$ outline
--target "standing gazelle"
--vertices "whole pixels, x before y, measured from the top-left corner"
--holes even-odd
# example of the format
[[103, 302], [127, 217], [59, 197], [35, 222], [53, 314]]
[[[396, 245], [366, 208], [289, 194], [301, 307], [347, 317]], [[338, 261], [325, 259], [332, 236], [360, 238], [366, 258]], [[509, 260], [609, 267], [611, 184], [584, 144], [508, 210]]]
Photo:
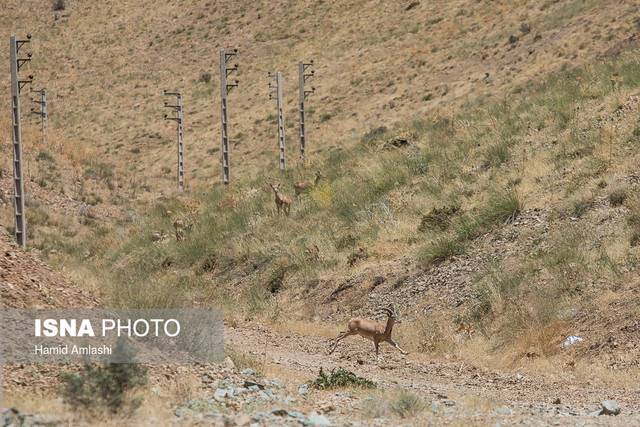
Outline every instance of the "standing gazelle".
[[357, 318], [352, 318], [347, 325], [347, 331], [340, 333], [337, 337], [329, 353], [330, 354], [335, 350], [339, 341], [351, 335], [359, 335], [365, 338], [373, 341], [377, 356], [379, 352], [379, 343], [383, 342], [387, 342], [392, 345], [403, 354], [409, 354], [398, 346], [398, 345], [391, 337], [393, 327], [395, 323], [401, 323], [393, 304], [388, 307], [381, 308], [382, 312], [387, 315], [387, 320], [386, 324], [367, 319]]
[[279, 184], [268, 183], [274, 191], [275, 197], [275, 202], [278, 215], [281, 210], [288, 216], [291, 204], [291, 199], [283, 194], [279, 190]]
[[307, 181], [303, 181], [295, 182], [293, 185], [296, 196], [301, 195], [299, 194], [304, 193], [317, 186], [319, 182], [323, 176], [320, 171], [316, 171], [315, 179], [313, 182]]

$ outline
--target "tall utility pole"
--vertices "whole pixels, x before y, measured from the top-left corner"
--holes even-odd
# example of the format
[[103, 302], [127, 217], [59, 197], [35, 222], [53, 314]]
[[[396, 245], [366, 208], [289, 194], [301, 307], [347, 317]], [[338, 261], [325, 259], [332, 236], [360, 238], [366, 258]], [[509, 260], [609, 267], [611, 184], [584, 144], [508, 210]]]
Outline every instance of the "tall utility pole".
[[177, 99], [175, 104], [170, 104], [165, 101], [163, 106], [172, 109], [173, 115], [170, 116], [165, 114], [163, 119], [176, 121], [177, 133], [177, 181], [178, 191], [184, 191], [184, 153], [183, 130], [183, 123], [184, 119], [183, 110], [183, 103], [182, 94], [176, 91], [172, 92], [166, 90], [162, 91], [164, 96], [173, 96]]
[[41, 126], [42, 142], [45, 146], [47, 142], [47, 122], [48, 118], [47, 107], [47, 93], [45, 88], [38, 90], [31, 90], [31, 92], [38, 93], [40, 96], [40, 100], [32, 100], [34, 103], [39, 105], [39, 109], [31, 108], [31, 113], [40, 117]]
[[26, 226], [23, 173], [20, 108], [20, 94], [23, 87], [33, 82], [33, 76], [29, 76], [28, 80], [20, 80], [19, 72], [23, 65], [31, 60], [31, 53], [28, 53], [26, 58], [19, 58], [18, 55], [20, 50], [23, 45], [30, 42], [31, 36], [27, 35], [27, 40], [17, 40], [13, 34], [10, 38], [10, 61], [11, 83], [12, 109], [12, 129], [14, 184], [15, 231], [16, 239], [17, 243], [24, 248], [26, 248]]
[[238, 86], [238, 79], [229, 85], [226, 78], [232, 73], [238, 71], [238, 63], [230, 67], [228, 66], [231, 59], [237, 55], [238, 49], [231, 49], [228, 53], [222, 47], [220, 50], [220, 73], [221, 113], [222, 154], [223, 178], [224, 185], [229, 184], [230, 180], [229, 144], [228, 125], [228, 113], [227, 96], [231, 89]]
[[305, 82], [309, 79], [314, 76], [314, 70], [306, 71], [313, 66], [313, 59], [309, 63], [299, 62], [298, 66], [299, 80], [299, 112], [300, 122], [299, 126], [300, 130], [300, 146], [301, 160], [304, 165], [305, 161], [306, 138], [305, 127], [305, 100], [307, 96], [315, 92], [315, 88], [313, 86], [310, 91], [305, 90]]
[[[279, 166], [280, 170], [285, 170], [286, 165], [285, 152], [285, 131], [283, 109], [283, 82], [282, 73], [278, 71], [275, 76], [275, 88], [270, 81], [269, 86], [270, 90], [269, 95], [269, 99], [272, 99], [274, 90], [276, 95], [277, 120], [278, 130], [279, 160]], [[273, 78], [273, 76], [270, 72], [268, 77]]]

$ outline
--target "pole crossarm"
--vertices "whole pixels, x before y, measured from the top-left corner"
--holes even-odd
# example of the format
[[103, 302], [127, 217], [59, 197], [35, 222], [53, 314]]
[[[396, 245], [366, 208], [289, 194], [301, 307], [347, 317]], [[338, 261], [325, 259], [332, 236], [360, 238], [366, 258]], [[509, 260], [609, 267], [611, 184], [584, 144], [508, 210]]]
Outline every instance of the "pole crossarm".
[[311, 94], [315, 93], [315, 89], [313, 86], [310, 91], [305, 89], [305, 83], [315, 76], [315, 71], [309, 68], [314, 67], [314, 61], [312, 60], [308, 62], [301, 61], [298, 63], [299, 85], [299, 98], [298, 102], [299, 108], [299, 128], [300, 150], [300, 158], [303, 164], [306, 162], [306, 139], [307, 139], [305, 123], [305, 101]]
[[275, 75], [270, 72], [268, 74], [268, 79], [275, 79], [275, 86], [270, 80], [268, 84], [269, 92], [268, 90], [269, 100], [273, 99], [274, 93], [276, 97], [277, 127], [278, 131], [279, 162], [279, 169], [284, 172], [286, 165], [285, 129], [283, 108], [284, 110], [283, 94], [283, 80], [282, 73], [278, 71]]
[[12, 34], [9, 41], [10, 49], [9, 56], [10, 60], [12, 119], [13, 170], [14, 196], [15, 232], [16, 242], [25, 249], [27, 245], [26, 214], [25, 209], [25, 198], [23, 166], [23, 153], [22, 142], [20, 97], [21, 91], [27, 84], [31, 84], [33, 80], [33, 76], [28, 76], [28, 79], [20, 79], [19, 72], [22, 67], [27, 63], [31, 61], [32, 54], [28, 53], [26, 58], [20, 58], [18, 55], [21, 47], [30, 42], [31, 37], [29, 34], [26, 40], [19, 40]]
[[221, 157], [223, 172], [223, 183], [227, 186], [230, 182], [230, 146], [228, 124], [228, 95], [231, 90], [239, 86], [239, 81], [228, 82], [227, 78], [231, 74], [239, 71], [238, 63], [231, 66], [229, 64], [232, 59], [237, 58], [238, 52], [237, 48], [227, 49], [221, 48], [219, 52], [220, 91], [221, 119], [221, 136], [222, 144]]
[[165, 114], [163, 120], [176, 121], [177, 156], [177, 173], [176, 178], [178, 191], [184, 191], [184, 146], [183, 135], [184, 137], [183, 122], [184, 115], [183, 108], [183, 100], [181, 92], [164, 90], [162, 95], [166, 96], [175, 97], [175, 105], [164, 100], [163, 107], [168, 108], [172, 111], [172, 116]]

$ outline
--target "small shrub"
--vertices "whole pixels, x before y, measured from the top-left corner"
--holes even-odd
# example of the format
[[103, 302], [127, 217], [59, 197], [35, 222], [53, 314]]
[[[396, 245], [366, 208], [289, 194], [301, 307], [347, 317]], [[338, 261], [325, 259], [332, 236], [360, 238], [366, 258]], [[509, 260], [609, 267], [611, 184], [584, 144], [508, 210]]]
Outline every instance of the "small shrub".
[[441, 263], [453, 256], [463, 254], [465, 249], [464, 244], [459, 241], [454, 237], [441, 237], [429, 243], [429, 244], [422, 248], [419, 254], [419, 261], [425, 266], [429, 266]]
[[340, 367], [340, 368], [332, 370], [328, 375], [321, 367], [317, 378], [311, 383], [312, 387], [319, 390], [323, 390], [341, 387], [375, 388], [376, 384], [372, 381], [358, 376], [352, 372]]
[[208, 83], [211, 81], [212, 77], [211, 73], [207, 72], [203, 72], [200, 76], [198, 81], [204, 83]]
[[435, 230], [444, 231], [451, 225], [451, 217], [458, 213], [461, 208], [457, 205], [451, 205], [453, 206], [435, 207], [427, 214], [422, 217], [418, 230], [423, 233], [430, 230]]
[[358, 238], [350, 233], [345, 234], [347, 235], [342, 235], [338, 237], [335, 241], [334, 245], [337, 250], [347, 249], [355, 246], [358, 242]]
[[495, 225], [501, 223], [507, 223], [513, 221], [523, 209], [523, 204], [518, 194], [515, 190], [510, 190], [502, 193], [494, 193], [490, 196], [486, 205], [481, 214], [483, 223], [487, 225]]
[[403, 391], [398, 396], [390, 405], [393, 412], [402, 418], [409, 418], [414, 416], [423, 410], [425, 405], [423, 401], [418, 396], [414, 394], [409, 392]]
[[287, 266], [281, 265], [275, 267], [273, 271], [271, 272], [267, 283], [267, 287], [272, 294], [275, 294], [279, 292], [283, 286], [287, 270]]
[[53, 12], [54, 11], [61, 11], [66, 9], [66, 4], [65, 0], [53, 0], [52, 5]]
[[45, 161], [51, 163], [55, 163], [55, 160], [51, 154], [51, 153], [45, 150], [40, 150], [37, 155], [36, 158], [37, 161]]
[[365, 144], [369, 144], [380, 139], [387, 134], [388, 130], [388, 128], [384, 126], [380, 126], [371, 130], [364, 134], [362, 138], [362, 142]]
[[576, 218], [580, 218], [585, 215], [588, 211], [593, 205], [593, 201], [589, 198], [581, 198], [574, 201], [572, 205], [572, 209], [571, 212], [572, 216]]
[[[134, 363], [107, 363], [101, 366], [86, 364], [83, 370], [77, 373], [67, 373], [62, 376], [64, 385], [63, 396], [65, 402], [76, 408], [91, 409], [107, 409], [114, 413], [126, 410], [131, 413], [141, 404], [142, 400], [131, 396], [131, 392], [137, 388], [146, 384], [147, 378], [146, 368]], [[126, 347], [125, 341], [119, 340], [113, 352], [122, 356], [128, 353], [132, 357], [132, 349]]]
[[627, 193], [625, 189], [615, 189], [609, 194], [608, 198], [610, 205], [615, 207], [623, 204], [627, 197]]
[[504, 143], [500, 143], [490, 146], [487, 150], [485, 157], [485, 167], [492, 166], [497, 167], [508, 161], [510, 155], [509, 151], [509, 147]]
[[321, 123], [331, 120], [330, 119], [334, 116], [330, 113], [324, 113], [320, 115], [319, 119]]

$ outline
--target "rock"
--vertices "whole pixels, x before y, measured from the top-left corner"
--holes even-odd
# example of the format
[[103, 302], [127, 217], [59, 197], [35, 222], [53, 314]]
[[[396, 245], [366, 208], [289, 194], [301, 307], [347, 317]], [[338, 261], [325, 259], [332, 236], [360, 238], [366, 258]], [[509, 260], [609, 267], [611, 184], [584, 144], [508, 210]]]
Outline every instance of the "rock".
[[214, 393], [214, 399], [218, 401], [223, 401], [228, 395], [228, 390], [226, 389], [222, 389], [218, 388]]
[[326, 404], [320, 407], [320, 411], [326, 414], [335, 411], [335, 406], [329, 403]]
[[511, 415], [513, 412], [510, 408], [506, 407], [500, 407], [495, 410], [495, 412], [496, 414], [501, 415]]
[[248, 426], [251, 425], [252, 421], [252, 417], [246, 414], [244, 414], [237, 416], [234, 420], [234, 425], [240, 427]]
[[269, 379], [268, 383], [273, 386], [277, 388], [281, 388], [284, 386], [282, 381], [281, 380], [277, 378], [274, 378], [270, 380]]
[[253, 369], [249, 368], [246, 368], [241, 371], [241, 374], [247, 376], [251, 376], [255, 375], [255, 371]]
[[0, 426], [17, 426], [22, 424], [22, 422], [19, 411], [14, 408], [0, 408]]
[[258, 398], [261, 400], [267, 401], [272, 399], [272, 393], [271, 395], [267, 393], [263, 390], [260, 390], [258, 394]]
[[558, 396], [558, 398], [554, 399], [552, 403], [556, 405], [557, 405], [561, 404], [561, 400]]
[[302, 396], [304, 396], [308, 394], [309, 385], [305, 383], [306, 384], [301, 384], [298, 388], [298, 394]]
[[605, 400], [601, 402], [601, 411], [600, 409], [599, 415], [616, 415], [620, 414], [621, 410], [618, 404], [615, 400]]
[[290, 411], [289, 414], [289, 416], [303, 422], [307, 419], [306, 418], [301, 412], [297, 411]]
[[229, 369], [233, 370], [237, 369], [236, 368], [235, 364], [231, 358], [227, 356], [224, 360], [224, 366]]
[[244, 387], [254, 391], [256, 390], [259, 389], [261, 390], [265, 388], [265, 386], [264, 385], [254, 381], [249, 380], [245, 380], [244, 385]]
[[325, 426], [330, 426], [332, 425], [329, 419], [323, 415], [312, 413], [306, 420], [303, 424], [303, 425], [308, 426], [316, 426], [320, 427]]
[[282, 408], [276, 408], [271, 411], [271, 414], [282, 417], [288, 416], [289, 414], [287, 410]]

